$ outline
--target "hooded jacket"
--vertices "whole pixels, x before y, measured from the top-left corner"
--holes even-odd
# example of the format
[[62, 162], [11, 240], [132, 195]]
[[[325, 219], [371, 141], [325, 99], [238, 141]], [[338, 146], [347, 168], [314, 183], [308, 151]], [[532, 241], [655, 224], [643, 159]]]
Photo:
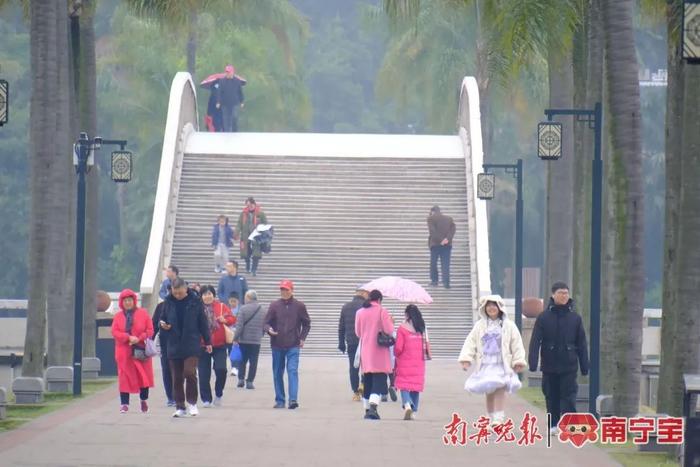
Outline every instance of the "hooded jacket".
[[188, 289], [187, 294], [182, 300], [178, 300], [171, 294], [166, 297], [163, 315], [161, 319], [173, 327], [167, 331], [161, 329], [160, 333], [167, 334], [167, 355], [169, 359], [183, 359], [200, 355], [200, 337], [205, 345], [211, 345], [211, 337], [203, 303], [196, 293]]
[[[129, 289], [124, 289], [119, 295], [119, 312], [115, 314], [112, 324], [111, 332], [115, 343], [115, 359], [118, 371], [119, 392], [138, 393], [140, 389], [154, 386], [154, 379], [151, 357], [141, 361], [133, 358], [132, 354], [134, 346], [141, 348], [145, 348], [145, 340], [153, 335], [153, 326], [148, 312], [143, 308], [137, 306], [137, 294]], [[134, 304], [131, 329], [126, 331], [127, 317], [123, 303], [126, 298], [133, 298]], [[134, 345], [129, 343], [129, 337], [135, 337], [140, 340]]]
[[523, 342], [520, 333], [515, 324], [509, 317], [503, 299], [498, 295], [490, 295], [480, 298], [479, 311], [480, 318], [474, 326], [464, 342], [462, 349], [458, 358], [458, 362], [469, 362], [475, 365], [475, 371], [479, 370], [483, 356], [482, 343], [482, 338], [486, 332], [489, 318], [486, 313], [486, 304], [489, 302], [495, 302], [502, 313], [501, 353], [505, 369], [508, 374], [513, 373], [514, 366], [520, 364], [524, 366], [528, 364], [525, 359], [525, 352]]
[[574, 303], [571, 299], [564, 305], [556, 305], [551, 297], [547, 309], [537, 317], [534, 327], [529, 348], [529, 371], [536, 371], [541, 347], [541, 372], [562, 373], [576, 372], [580, 366], [582, 375], [588, 374], [589, 366], [588, 352], [585, 332], [581, 317], [574, 310]]

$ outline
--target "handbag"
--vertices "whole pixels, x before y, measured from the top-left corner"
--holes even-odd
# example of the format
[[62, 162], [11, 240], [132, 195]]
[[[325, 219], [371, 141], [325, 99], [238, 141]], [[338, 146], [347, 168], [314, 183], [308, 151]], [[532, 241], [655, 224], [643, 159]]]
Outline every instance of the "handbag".
[[357, 347], [354, 360], [353, 365], [354, 368], [358, 369], [360, 368], [361, 360], [361, 343], [362, 341], [360, 340]]
[[390, 347], [394, 346], [395, 342], [395, 338], [390, 334], [383, 332], [382, 328], [382, 324], [381, 315], [382, 309], [380, 308], [379, 318], [380, 324], [380, 330], [377, 336], [377, 345], [384, 347]]
[[423, 359], [426, 360], [432, 360], [432, 356], [430, 346], [430, 342], [427, 333], [427, 328], [423, 334], [422, 333], [423, 353]]
[[228, 325], [224, 324], [223, 324], [225, 335], [225, 340], [226, 344], [232, 344], [234, 341], [234, 332]]
[[242, 361], [242, 355], [239, 344], [234, 344], [231, 349], [230, 351], [229, 358], [232, 364], [232, 365], [236, 365]]
[[153, 357], [159, 354], [158, 349], [158, 348], [154, 339], [148, 338], [145, 341], [145, 348], [144, 350], [146, 357]]
[[145, 359], [149, 358], [146, 354], [145, 349], [143, 348], [133, 346], [132, 349], [132, 358], [142, 361], [147, 360]]

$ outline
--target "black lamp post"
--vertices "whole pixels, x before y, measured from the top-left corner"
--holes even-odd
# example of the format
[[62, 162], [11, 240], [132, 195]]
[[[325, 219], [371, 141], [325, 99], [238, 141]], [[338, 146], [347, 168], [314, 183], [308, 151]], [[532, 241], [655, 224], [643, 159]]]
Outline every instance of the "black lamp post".
[[522, 182], [523, 176], [522, 159], [518, 159], [515, 164], [483, 164], [484, 173], [478, 174], [477, 181], [477, 195], [479, 199], [486, 200], [490, 200], [494, 198], [495, 192], [495, 175], [488, 172], [491, 169], [503, 169], [508, 173], [513, 174], [517, 181], [516, 216], [516, 234], [515, 257], [515, 322], [518, 329], [522, 332], [522, 287], [523, 253], [523, 210]]
[[[115, 157], [112, 158], [112, 180], [129, 182], [131, 174], [131, 153], [123, 150], [127, 143], [127, 140], [105, 140], [97, 136], [90, 140], [87, 133], [82, 132], [74, 146], [73, 160], [78, 178], [76, 224], [76, 248], [75, 281], [74, 336], [73, 369], [73, 393], [75, 397], [82, 393], [82, 329], [84, 306], [85, 225], [86, 185], [86, 175], [94, 164], [94, 151], [101, 149], [102, 145], [109, 144], [119, 145], [122, 150], [119, 166], [115, 172], [114, 161]], [[115, 173], [122, 174], [119, 180], [115, 179]]]
[[700, 0], [683, 0], [683, 7], [682, 34], [682, 57], [687, 63], [700, 64]]
[[[601, 276], [602, 210], [603, 169], [601, 152], [602, 148], [602, 107], [600, 103], [596, 103], [593, 109], [545, 109], [544, 113], [549, 120], [540, 124], [538, 130], [538, 156], [544, 160], [558, 159], [562, 155], [561, 146], [561, 124], [552, 121], [556, 115], [567, 115], [574, 116], [577, 122], [586, 122], [594, 131], [594, 155], [592, 167], [591, 243], [590, 298], [590, 366], [589, 393], [589, 412], [596, 414], [596, 400], [599, 394], [600, 378], [600, 328]], [[556, 131], [558, 125], [558, 139]]]
[[8, 122], [9, 112], [9, 83], [5, 80], [0, 79], [0, 126], [2, 126]]

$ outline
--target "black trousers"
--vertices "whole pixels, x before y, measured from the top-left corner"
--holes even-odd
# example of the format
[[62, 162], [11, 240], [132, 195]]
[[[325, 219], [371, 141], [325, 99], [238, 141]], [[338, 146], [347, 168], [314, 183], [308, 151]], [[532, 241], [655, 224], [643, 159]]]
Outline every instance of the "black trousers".
[[355, 394], [358, 390], [359, 386], [359, 369], [354, 367], [354, 362], [357, 350], [357, 345], [349, 345], [347, 348], [347, 353], [349, 361], [349, 373], [351, 389]]
[[172, 376], [168, 358], [166, 354], [162, 353], [160, 358], [162, 370], [163, 385], [166, 395], [168, 401], [173, 401], [173, 389]]
[[[240, 343], [239, 346], [241, 351], [242, 359], [239, 364], [238, 371], [239, 369], [238, 378], [240, 381], [245, 380], [249, 382], [253, 382], [255, 378], [257, 370], [258, 360], [261, 344], [248, 344]], [[247, 371], [247, 379], [246, 376], [246, 366], [248, 366]]]
[[436, 284], [438, 283], [438, 269], [437, 264], [440, 259], [443, 286], [450, 287], [450, 266], [452, 245], [438, 245], [430, 247], [430, 275], [431, 283]]
[[227, 373], [226, 358], [227, 360], [227, 351], [225, 346], [213, 348], [212, 354], [207, 353], [204, 347], [201, 351], [198, 363], [199, 385], [200, 395], [202, 402], [213, 402], [210, 382], [212, 369], [213, 368], [215, 376], [215, 396], [222, 397], [226, 381]]
[[[252, 272], [256, 274], [261, 257], [257, 257], [253, 256], [253, 242], [248, 240], [247, 248], [247, 252], [245, 258], [246, 268], [246, 272]], [[251, 264], [251, 259], [252, 261], [252, 267]]]
[[364, 373], [362, 378], [364, 389], [362, 398], [369, 399], [370, 394], [387, 395], [388, 391], [387, 380], [387, 373]]
[[542, 390], [546, 400], [547, 412], [551, 414], [551, 426], [556, 427], [562, 414], [567, 413], [576, 413], [576, 399], [578, 390], [577, 379], [577, 371], [566, 373], [555, 373], [543, 372], [542, 377]]
[[[122, 405], [129, 405], [129, 402], [130, 398], [129, 393], [125, 392], [120, 392], [120, 400]], [[147, 388], [140, 388], [140, 400], [144, 401], [148, 399], [149, 395], [149, 388], [145, 387]]]

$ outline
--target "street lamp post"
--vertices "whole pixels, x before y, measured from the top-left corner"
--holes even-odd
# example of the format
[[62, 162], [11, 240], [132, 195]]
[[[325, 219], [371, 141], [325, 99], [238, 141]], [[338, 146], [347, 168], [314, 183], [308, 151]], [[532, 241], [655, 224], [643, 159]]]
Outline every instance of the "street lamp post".
[[[85, 225], [86, 185], [86, 175], [94, 164], [94, 151], [101, 149], [102, 145], [109, 144], [119, 145], [124, 153], [128, 153], [128, 166], [129, 179], [131, 172], [131, 154], [123, 150], [128, 141], [122, 140], [103, 140], [99, 135], [90, 140], [87, 133], [81, 132], [78, 140], [74, 145], [73, 161], [78, 176], [77, 197], [76, 228], [75, 296], [74, 319], [73, 377], [73, 396], [81, 395], [82, 389], [82, 331], [84, 308]], [[114, 180], [114, 166], [112, 170]], [[129, 181], [127, 180], [118, 180], [114, 181]]]
[[[594, 156], [592, 164], [591, 252], [590, 289], [590, 368], [589, 391], [589, 413], [596, 413], [596, 400], [599, 394], [600, 382], [600, 326], [601, 294], [602, 207], [603, 173], [602, 154], [602, 103], [596, 103], [593, 109], [545, 109], [545, 114], [549, 122], [540, 123], [541, 126], [554, 125], [561, 125], [552, 121], [555, 116], [574, 116], [577, 122], [586, 122], [594, 132]], [[540, 139], [537, 147], [542, 147], [545, 142]], [[541, 158], [547, 160], [542, 154], [538, 151]], [[543, 132], [539, 132], [541, 137]]]
[[483, 164], [484, 174], [479, 174], [478, 187], [478, 195], [480, 199], [493, 199], [495, 191], [494, 175], [487, 172], [491, 169], [503, 169], [508, 173], [513, 174], [517, 181], [516, 216], [516, 224], [515, 265], [515, 322], [518, 329], [522, 332], [522, 284], [523, 262], [523, 207], [522, 182], [523, 176], [522, 159], [518, 159], [515, 164]]

